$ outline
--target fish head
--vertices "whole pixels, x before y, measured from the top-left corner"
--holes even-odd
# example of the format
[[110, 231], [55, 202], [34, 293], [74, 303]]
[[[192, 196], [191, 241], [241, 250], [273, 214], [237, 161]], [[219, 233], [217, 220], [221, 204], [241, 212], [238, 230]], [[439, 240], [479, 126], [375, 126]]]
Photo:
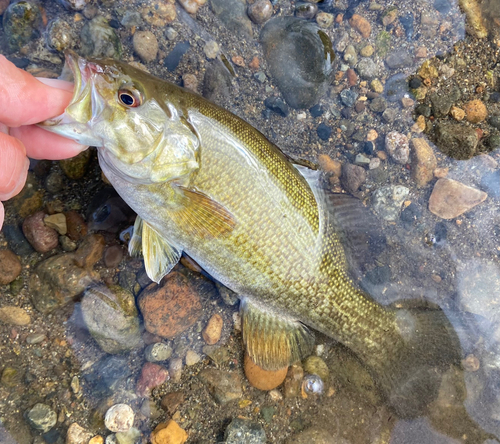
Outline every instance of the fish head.
[[79, 56], [71, 50], [65, 53], [65, 69], [69, 68], [74, 80], [74, 90], [72, 99], [62, 115], [45, 121], [40, 124], [42, 128], [74, 140], [82, 144], [97, 147], [99, 151], [99, 160], [105, 174], [109, 171], [131, 182], [147, 184], [176, 180], [185, 177], [198, 167], [199, 139], [183, 114], [168, 97], [170, 89], [175, 96], [175, 86], [122, 62], [114, 60], [96, 59], [88, 60]]

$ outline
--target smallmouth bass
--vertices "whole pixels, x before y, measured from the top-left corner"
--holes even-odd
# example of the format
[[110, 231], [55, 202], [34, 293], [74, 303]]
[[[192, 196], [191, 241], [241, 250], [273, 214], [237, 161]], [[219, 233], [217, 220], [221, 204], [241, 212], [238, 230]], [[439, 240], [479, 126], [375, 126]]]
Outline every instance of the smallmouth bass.
[[[86, 144], [97, 147], [101, 168], [118, 193], [138, 215], [129, 247], [131, 255], [142, 251], [148, 276], [157, 283], [171, 270], [184, 251], [211, 275], [239, 295], [244, 341], [249, 355], [256, 364], [270, 370], [282, 368], [310, 353], [315, 338], [308, 326], [333, 338], [351, 349], [370, 371], [385, 402], [399, 418], [411, 418], [425, 414], [428, 406], [437, 396], [443, 374], [451, 368], [459, 368], [461, 356], [458, 338], [444, 313], [437, 309], [385, 307], [379, 304], [357, 287], [349, 276], [347, 261], [336, 219], [336, 208], [358, 211], [349, 196], [333, 200], [319, 187], [317, 174], [295, 164], [253, 127], [238, 117], [196, 94], [118, 61], [108, 60], [86, 60], [69, 51], [65, 61], [74, 74], [75, 86], [73, 99], [63, 115], [42, 123], [44, 128]], [[491, 437], [470, 420], [465, 426], [468, 415], [460, 401], [460, 419], [454, 433], [458, 438], [467, 433], [470, 442], [481, 442]]]

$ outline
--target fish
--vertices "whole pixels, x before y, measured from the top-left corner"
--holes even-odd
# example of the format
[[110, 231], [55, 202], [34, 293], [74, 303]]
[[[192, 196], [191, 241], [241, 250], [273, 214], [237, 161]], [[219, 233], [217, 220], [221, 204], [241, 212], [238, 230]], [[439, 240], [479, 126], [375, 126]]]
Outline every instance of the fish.
[[[460, 341], [444, 313], [441, 309], [400, 304], [381, 305], [361, 289], [352, 278], [342, 230], [347, 218], [350, 234], [355, 234], [362, 204], [351, 196], [330, 194], [320, 186], [319, 173], [289, 158], [260, 132], [242, 119], [195, 93], [117, 60], [85, 59], [68, 50], [65, 62], [74, 75], [74, 95], [64, 114], [41, 123], [43, 128], [85, 144], [97, 147], [100, 167], [119, 195], [137, 214], [128, 251], [134, 256], [142, 253], [148, 276], [157, 283], [176, 265], [183, 253], [189, 255], [212, 277], [235, 292], [239, 296], [243, 339], [246, 350], [253, 362], [267, 370], [281, 369], [311, 353], [315, 329], [348, 347], [369, 370], [385, 403], [398, 418], [420, 417], [436, 398], [444, 375], [451, 369], [460, 369]], [[459, 419], [456, 429], [457, 437], [467, 434], [470, 442], [481, 442], [493, 436], [479, 428]], [[461, 403], [457, 418], [469, 418]]]

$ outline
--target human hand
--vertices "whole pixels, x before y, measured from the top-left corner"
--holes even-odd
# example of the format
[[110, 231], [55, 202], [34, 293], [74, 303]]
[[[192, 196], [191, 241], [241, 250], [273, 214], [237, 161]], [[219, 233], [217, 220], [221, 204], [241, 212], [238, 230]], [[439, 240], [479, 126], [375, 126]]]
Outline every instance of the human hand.
[[[61, 114], [71, 100], [73, 87], [72, 83], [51, 79], [38, 79], [17, 67], [0, 54], [0, 95], [1, 99], [0, 114], [0, 201], [7, 200], [20, 192], [25, 183], [29, 165], [29, 157], [36, 159], [48, 159], [52, 160], [68, 158], [76, 155], [87, 148], [63, 137], [46, 131], [34, 124]], [[4, 219], [4, 208], [0, 202], [0, 230]]]

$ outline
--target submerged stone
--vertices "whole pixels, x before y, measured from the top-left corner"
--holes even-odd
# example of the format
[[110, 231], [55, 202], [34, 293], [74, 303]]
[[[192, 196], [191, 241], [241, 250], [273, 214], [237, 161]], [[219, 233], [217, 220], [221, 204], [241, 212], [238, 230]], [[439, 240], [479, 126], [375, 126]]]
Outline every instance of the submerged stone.
[[42, 24], [42, 15], [39, 6], [34, 2], [28, 1], [12, 2], [3, 14], [3, 28], [8, 47], [11, 52], [17, 51], [23, 46], [39, 35], [39, 29]]
[[235, 32], [245, 37], [252, 37], [253, 35], [251, 22], [247, 14], [245, 2], [238, 0], [211, 0], [211, 7], [215, 14], [226, 27], [230, 31]]
[[259, 423], [245, 419], [239, 418], [234, 418], [226, 429], [224, 437], [227, 444], [264, 444], [266, 441], [266, 434], [263, 428]]
[[330, 82], [333, 66], [333, 61], [335, 57], [329, 37], [314, 23], [295, 17], [277, 17], [270, 20], [262, 30], [260, 37], [264, 50], [264, 54], [272, 77], [288, 104], [295, 109], [309, 108], [316, 104], [319, 99], [325, 92]]
[[122, 53], [122, 49], [120, 41], [115, 31], [104, 17], [98, 16], [85, 24], [81, 32], [81, 46], [83, 55], [91, 57], [103, 57], [120, 59]]

